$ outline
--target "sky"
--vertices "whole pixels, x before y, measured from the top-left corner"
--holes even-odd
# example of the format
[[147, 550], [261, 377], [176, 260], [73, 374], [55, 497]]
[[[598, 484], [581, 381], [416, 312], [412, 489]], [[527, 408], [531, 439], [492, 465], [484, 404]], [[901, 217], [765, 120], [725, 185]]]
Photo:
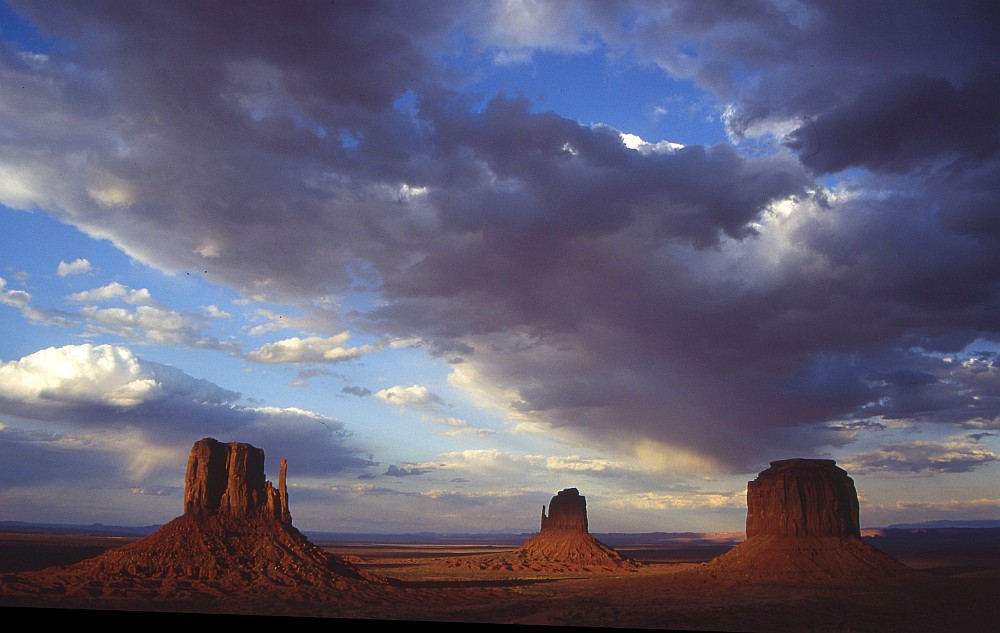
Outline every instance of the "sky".
[[586, 497], [591, 532], [712, 532], [744, 529], [747, 484], [772, 461], [797, 457], [835, 460], [856, 482], [863, 527], [946, 519], [1000, 519], [1000, 39], [1000, 11], [990, 2], [747, 0], [282, 2], [0, 0], [0, 520], [155, 526], [182, 514], [184, 472], [192, 443], [204, 437], [259, 446], [270, 481], [287, 459], [290, 512], [298, 529], [337, 532], [537, 532], [541, 508], [561, 489], [575, 487]]

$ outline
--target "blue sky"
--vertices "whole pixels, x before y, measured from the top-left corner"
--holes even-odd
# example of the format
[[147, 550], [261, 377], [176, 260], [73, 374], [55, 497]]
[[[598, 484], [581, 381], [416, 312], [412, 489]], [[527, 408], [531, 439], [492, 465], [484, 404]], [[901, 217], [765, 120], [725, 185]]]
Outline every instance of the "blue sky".
[[268, 476], [287, 458], [292, 516], [299, 529], [361, 532], [536, 530], [539, 507], [566, 486], [585, 494], [593, 532], [742, 530], [746, 483], [775, 459], [833, 458], [856, 480], [865, 527], [944, 518], [1000, 519], [1000, 321], [1000, 235], [995, 210], [1000, 197], [1000, 64], [989, 4], [708, 2], [572, 2], [286, 3], [6, 2], [0, 6], [0, 476], [0, 520], [158, 524], [180, 514], [187, 451], [201, 437], [253, 443], [266, 451]]

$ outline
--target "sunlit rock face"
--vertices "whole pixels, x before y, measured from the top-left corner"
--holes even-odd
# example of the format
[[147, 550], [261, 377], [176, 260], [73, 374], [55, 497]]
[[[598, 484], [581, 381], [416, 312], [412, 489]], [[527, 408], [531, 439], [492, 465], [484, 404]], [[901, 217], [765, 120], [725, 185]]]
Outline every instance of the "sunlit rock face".
[[210, 515], [219, 513], [239, 517], [258, 517], [269, 518], [291, 524], [291, 518], [288, 508], [287, 488], [285, 483], [286, 463], [282, 459], [278, 490], [265, 479], [263, 450], [246, 443], [223, 443], [211, 438], [206, 438], [194, 443], [189, 457], [185, 480], [184, 513]]
[[771, 462], [769, 468], [761, 472], [755, 480], [748, 482], [746, 533], [748, 538], [759, 535], [806, 537], [810, 536], [849, 537], [860, 537], [859, 506], [854, 482], [833, 460], [815, 459], [790, 459]]
[[541, 524], [540, 531], [553, 530], [571, 530], [589, 532], [585, 497], [579, 494], [578, 488], [568, 488], [559, 492], [550, 500], [548, 516], [546, 516], [545, 507], [542, 508]]
[[701, 572], [714, 582], [725, 584], [743, 584], [755, 582], [810, 583], [826, 583], [862, 586], [885, 582], [893, 582], [915, 572], [862, 539], [860, 534], [859, 505], [853, 480], [832, 460], [800, 459], [775, 461], [754, 480], [748, 482], [746, 540], [708, 563]]
[[486, 572], [493, 571], [535, 573], [618, 573], [635, 571], [640, 567], [640, 563], [622, 555], [589, 534], [586, 501], [576, 488], [566, 488], [550, 500], [547, 516], [545, 506], [542, 506], [540, 531], [515, 551], [494, 556], [474, 557], [466, 556], [442, 561], [444, 567], [462, 567]]

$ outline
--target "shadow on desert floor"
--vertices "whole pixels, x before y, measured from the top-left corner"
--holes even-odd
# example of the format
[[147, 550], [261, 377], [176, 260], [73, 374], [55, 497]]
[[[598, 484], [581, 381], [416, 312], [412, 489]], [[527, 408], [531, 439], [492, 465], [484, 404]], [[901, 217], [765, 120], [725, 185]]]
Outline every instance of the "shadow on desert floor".
[[419, 589], [456, 589], [528, 587], [534, 585], [553, 583], [558, 582], [558, 579], [549, 578], [535, 579], [507, 579], [485, 580], [402, 580], [389, 577], [388, 581], [391, 586], [400, 588]]

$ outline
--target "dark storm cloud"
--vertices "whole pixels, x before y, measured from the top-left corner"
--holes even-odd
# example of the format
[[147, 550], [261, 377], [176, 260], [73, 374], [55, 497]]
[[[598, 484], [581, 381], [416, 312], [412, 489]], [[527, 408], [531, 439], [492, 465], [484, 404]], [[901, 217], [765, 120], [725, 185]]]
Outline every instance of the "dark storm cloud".
[[873, 430], [880, 431], [884, 430], [888, 427], [884, 423], [869, 420], [859, 420], [848, 422], [842, 422], [829, 425], [830, 430], [851, 432], [863, 430]]
[[391, 464], [383, 475], [385, 476], [400, 477], [404, 477], [424, 474], [432, 471], [431, 469], [411, 468], [401, 468]]
[[[218, 279], [251, 290], [253, 281], [279, 280], [292, 296], [320, 290], [347, 278], [345, 270], [366, 249], [370, 230], [381, 240], [386, 229], [368, 217], [378, 207], [377, 192], [366, 193], [370, 170], [406, 171], [405, 135], [412, 132], [406, 116], [392, 108], [393, 100], [422, 83], [431, 61], [416, 46], [423, 37], [442, 33], [448, 3], [390, 3], [386, 6], [350, 3], [177, 3], [165, 11], [159, 3], [66, 3], [17, 7], [45, 33], [74, 43], [72, 66], [55, 51], [50, 61], [33, 65], [11, 54], [7, 80], [21, 89], [14, 104], [26, 116], [4, 148], [10, 159], [29, 166], [37, 162], [30, 154], [34, 147], [63, 157], [51, 169], [78, 174], [76, 185], [44, 205], [88, 231], [112, 234], [125, 249], [169, 270], [203, 269], [204, 256], [224, 255], [211, 266]], [[130, 185], [116, 200], [139, 202], [126, 217], [109, 222], [92, 198], [123, 180]], [[90, 171], [93, 181], [64, 162], [85, 148], [99, 148]], [[320, 279], [301, 275], [304, 254], [323, 273]], [[36, 117], [52, 108], [66, 108], [45, 127]], [[240, 274], [232, 264], [238, 252], [247, 269]], [[341, 145], [344, 136], [360, 140], [356, 148]], [[305, 224], [315, 227], [310, 240], [300, 231]]]
[[372, 395], [372, 391], [370, 389], [351, 385], [342, 388], [340, 392], [353, 395], [360, 397], [364, 397]]
[[863, 167], [875, 172], [904, 173], [917, 166], [933, 161], [963, 162], [996, 159], [1000, 148], [1000, 65], [973, 78], [967, 83], [956, 86], [943, 77], [910, 76], [871, 86], [851, 100], [838, 105], [790, 134], [789, 146], [798, 151], [806, 164], [821, 173], [837, 172], [850, 167]]
[[[872, 402], [857, 410], [854, 415], [863, 418], [880, 417], [891, 420], [908, 420], [961, 426], [994, 418], [1000, 406], [1000, 368], [997, 364], [995, 354], [984, 354], [961, 361], [945, 357], [912, 352], [897, 352], [870, 359], [865, 365], [869, 371], [864, 378], [875, 395]], [[877, 370], [879, 363], [883, 366], [907, 368], [885, 372]]]
[[[731, 121], [738, 134], [756, 123], [771, 119], [795, 120], [806, 137], [807, 121], [801, 119], [843, 110], [840, 122], [856, 129], [876, 117], [891, 124], [887, 132], [894, 131], [937, 110], [943, 115], [980, 110], [977, 103], [960, 104], [954, 99], [965, 92], [991, 94], [995, 89], [980, 84], [980, 73], [995, 73], [999, 50], [993, 33], [1000, 19], [995, 3], [980, 0], [950, 3], [897, 1], [800, 2], [787, 5], [787, 10], [767, 12], [745, 27], [755, 30], [753, 39], [766, 43], [770, 56], [742, 56], [736, 50], [740, 30], [723, 28], [727, 20], [718, 20], [719, 27], [707, 32], [698, 50], [703, 51], [693, 63], [699, 77], [707, 73], [700, 69], [723, 63], [756, 77], [753, 82], [741, 82], [735, 72], [728, 83], [714, 87], [738, 108]], [[916, 137], [932, 139], [941, 128], [959, 131], [954, 122], [944, 119], [933, 122], [932, 129], [914, 130]], [[983, 129], [979, 120], [964, 121], [965, 129]], [[844, 141], [835, 136], [827, 139], [833, 146]], [[689, 35], [680, 29], [674, 40]], [[930, 148], [915, 144], [923, 153]], [[855, 142], [865, 143], [866, 139], [854, 137]], [[863, 107], [870, 98], [872, 109]], [[861, 118], [854, 122], [848, 113]], [[964, 130], [960, 137], [971, 138]], [[896, 106], [895, 117], [889, 106]]]
[[[552, 113], [531, 114], [527, 100], [497, 96], [480, 112], [441, 110], [435, 102], [422, 104], [436, 133], [433, 139], [442, 157], [450, 163], [480, 163], [490, 170], [470, 172], [465, 183], [455, 183], [431, 196], [448, 226], [465, 231], [483, 230], [499, 249], [512, 240], [563, 240], [612, 234], [635, 222], [638, 214], [648, 214], [658, 223], [664, 239], [675, 239], [707, 246], [716, 244], [722, 235], [737, 238], [751, 234], [749, 226], [772, 199], [803, 193], [806, 182], [797, 165], [776, 159], [747, 159], [727, 145], [686, 147], [672, 152], [643, 153], [625, 148], [617, 132], [604, 127], [590, 128]], [[511, 184], [511, 188], [498, 188], [492, 182], [498, 177]]]
[[79, 481], [91, 472], [94, 480], [99, 481], [109, 476], [108, 464], [117, 457], [113, 451], [99, 448], [95, 450], [80, 450], [77, 441], [61, 442], [61, 434], [24, 430], [0, 424], [0, 476], [6, 485], [39, 484], [63, 481]]
[[[54, 3], [15, 5], [47, 35], [69, 43], [41, 59], [6, 49], [0, 58], [7, 129], [0, 166], [12, 174], [8, 206], [40, 207], [166, 270], [202, 270], [210, 260], [214, 279], [249, 294], [302, 303], [365, 283], [379, 293], [378, 309], [353, 316], [360, 326], [387, 336], [421, 337], [432, 350], [456, 360], [454, 371], [469, 384], [514, 390], [510, 410], [527, 419], [576, 430], [599, 443], [656, 440], [746, 470], [788, 453], [822, 452], [823, 443], [846, 441], [834, 425], [880, 416], [979, 426], [998, 417], [993, 361], [966, 370], [942, 361], [978, 338], [1000, 338], [1000, 288], [997, 51], [995, 10], [985, 3], [760, 3], [705, 2], [552, 4], [549, 9], [606, 45], [610, 54], [655, 63], [678, 78], [689, 79], [721, 99], [735, 140], [773, 139], [767, 151], [749, 155], [730, 145], [690, 146], [669, 151], [631, 151], [610, 127], [581, 124], [516, 97], [496, 95], [483, 104], [455, 92], [457, 69], [447, 67], [452, 24], [466, 24], [485, 50], [579, 50], [581, 32], [504, 32], [487, 5], [431, 3]], [[859, 168], [836, 196], [823, 194], [812, 176]], [[773, 203], [789, 199], [787, 217]]]
[[968, 434], [966, 437], [975, 442], [979, 442], [985, 438], [989, 437], [993, 437], [997, 435], [996, 433], [985, 432], [981, 433]]

